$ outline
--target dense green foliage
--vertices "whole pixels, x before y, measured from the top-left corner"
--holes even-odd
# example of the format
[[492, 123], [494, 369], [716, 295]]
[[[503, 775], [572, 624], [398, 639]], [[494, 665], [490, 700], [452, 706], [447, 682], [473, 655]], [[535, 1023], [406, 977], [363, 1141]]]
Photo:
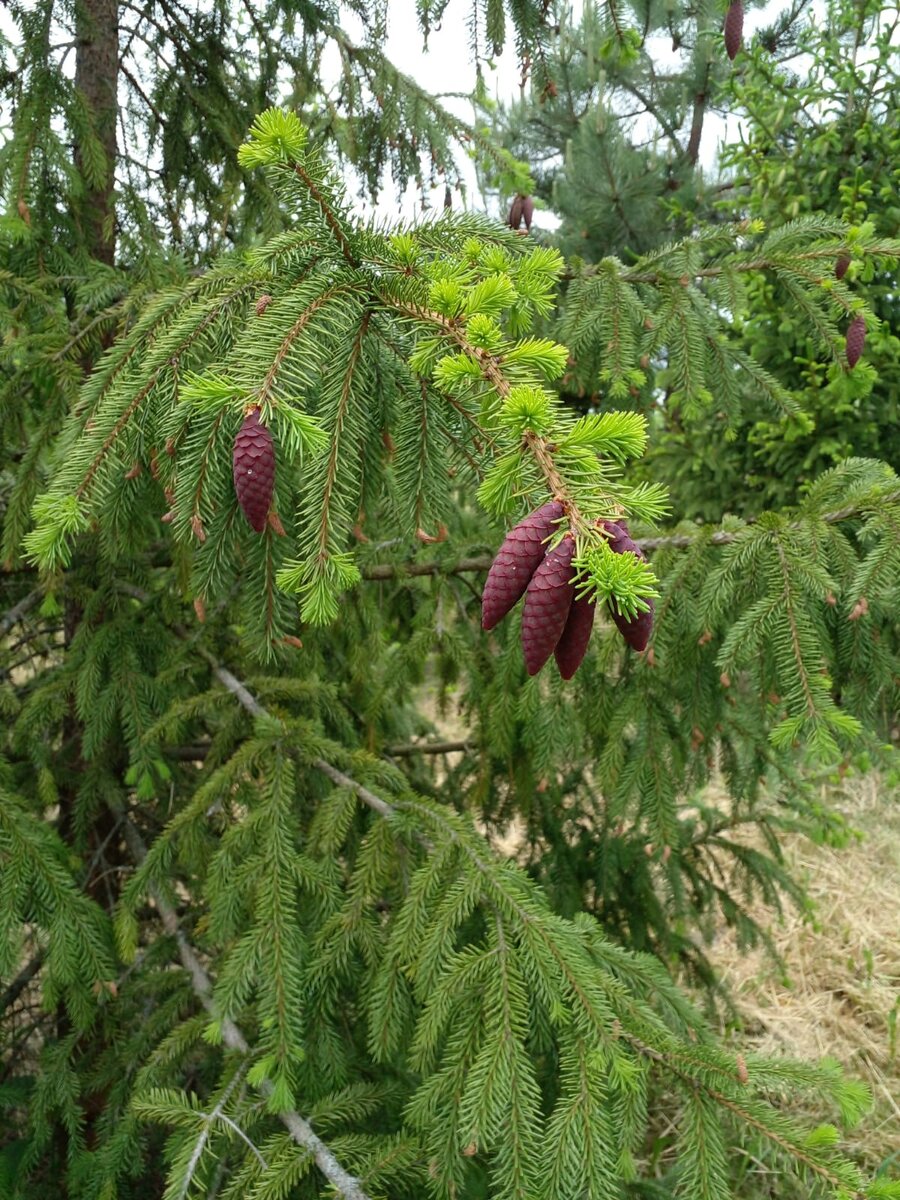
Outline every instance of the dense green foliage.
[[[890, 222], [800, 210], [786, 226], [765, 209], [763, 181], [723, 217], [695, 173], [696, 146], [677, 160], [676, 212], [664, 156], [648, 151], [646, 206], [627, 200], [640, 237], [591, 216], [591, 262], [464, 212], [385, 231], [352, 221], [331, 153], [353, 162], [374, 190], [389, 159], [397, 182], [447, 165], [463, 127], [378, 55], [384, 8], [359, 4], [370, 40], [352, 45], [328, 6], [122, 6], [118, 48], [95, 0], [74, 11], [49, 1], [14, 12], [22, 34], [0, 83], [17, 102], [0, 165], [8, 212], [0, 229], [0, 493], [4, 525], [0, 772], [0, 1197], [302, 1196], [491, 1198], [677, 1196], [716, 1200], [754, 1192], [753, 1164], [765, 1161], [785, 1194], [898, 1197], [900, 1184], [862, 1170], [836, 1126], [800, 1127], [790, 1105], [814, 1095], [849, 1129], [868, 1099], [836, 1066], [741, 1055], [722, 1043], [671, 972], [716, 988], [702, 946], [712, 922], [727, 920], [746, 944], [765, 936], [749, 914], [755, 899], [804, 901], [781, 864], [778, 836], [786, 828], [842, 836], [804, 768], [878, 741], [895, 711], [900, 482], [868, 442], [762, 515], [724, 488], [722, 524], [667, 523], [666, 479], [678, 490], [694, 452], [670, 433], [681, 422], [796, 428], [812, 420], [803, 386], [758, 344], [768, 315], [790, 295], [798, 338], [835, 357], [834, 386], [848, 375], [840, 346], [848, 312], [875, 322], [867, 275], [890, 272], [900, 249]], [[565, 501], [585, 585], [627, 608], [658, 587], [652, 649], [633, 656], [604, 622], [576, 679], [525, 675], [515, 616], [487, 636], [479, 628], [479, 581], [506, 527], [553, 495]], [[507, 20], [545, 106], [557, 103], [571, 28], [551, 4], [485, 2], [473, 16], [473, 48], [502, 43]], [[637, 7], [585, 19], [607, 62], [639, 90], [655, 20], [694, 47], [688, 65], [725, 85], [724, 53], [686, 11], [667, 18]], [[252, 532], [233, 495], [231, 446], [245, 411], [258, 406], [276, 441], [275, 514], [262, 534]], [[653, 566], [609, 552], [594, 520], [627, 514]], [[586, 178], [581, 123], [572, 137], [571, 171], [552, 193], [563, 206]], [[336, 95], [322, 96], [318, 59], [336, 45], [346, 69]], [[610, 121], [609, 168], [638, 178], [626, 138]], [[77, 36], [75, 88], [54, 48], [62, 28]], [[460, 741], [437, 742], [434, 719], [450, 714], [465, 726]], [[562, 385], [603, 397], [603, 411], [578, 412]], [[517, 177], [511, 158], [473, 134], [504, 179]], [[516, 859], [501, 854], [490, 834], [523, 832]], [[140, 147], [153, 171], [133, 173], [121, 145]], [[830, 276], [842, 246], [856, 265], [843, 283]], [[444, 5], [419, 4], [423, 30], [439, 23]]]

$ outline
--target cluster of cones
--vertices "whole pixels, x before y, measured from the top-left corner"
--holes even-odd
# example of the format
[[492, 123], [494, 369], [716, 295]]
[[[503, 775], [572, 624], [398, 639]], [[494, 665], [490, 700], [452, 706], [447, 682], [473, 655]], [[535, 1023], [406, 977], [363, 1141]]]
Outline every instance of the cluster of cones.
[[[482, 628], [492, 630], [525, 595], [525, 603], [521, 626], [521, 639], [527, 672], [535, 676], [553, 654], [562, 677], [569, 680], [578, 669], [586, 653], [594, 619], [595, 602], [575, 595], [575, 571], [571, 565], [575, 552], [575, 538], [567, 532], [555, 548], [547, 552], [546, 543], [564, 514], [562, 503], [552, 500], [520, 522], [506, 537], [490, 569], [482, 596]], [[654, 606], [632, 618], [621, 614], [612, 599], [608, 605], [610, 615], [631, 649], [645, 650], [652, 627]], [[615, 553], [631, 553], [644, 557], [622, 521], [599, 521], [609, 536], [609, 546]]]

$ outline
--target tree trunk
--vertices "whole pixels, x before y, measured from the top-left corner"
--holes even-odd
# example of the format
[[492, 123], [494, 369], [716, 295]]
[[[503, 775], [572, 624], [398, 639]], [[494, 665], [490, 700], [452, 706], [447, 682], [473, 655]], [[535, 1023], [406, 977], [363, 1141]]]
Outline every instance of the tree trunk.
[[[87, 181], [83, 203], [83, 230], [91, 256], [111, 266], [114, 261], [116, 236], [114, 198], [116, 152], [117, 92], [119, 65], [118, 11], [117, 0], [77, 0], [76, 17], [76, 57], [75, 86], [86, 102], [94, 129], [106, 155], [106, 177], [100, 184], [98, 180]], [[85, 175], [84, 146], [76, 143], [75, 160], [78, 171]]]

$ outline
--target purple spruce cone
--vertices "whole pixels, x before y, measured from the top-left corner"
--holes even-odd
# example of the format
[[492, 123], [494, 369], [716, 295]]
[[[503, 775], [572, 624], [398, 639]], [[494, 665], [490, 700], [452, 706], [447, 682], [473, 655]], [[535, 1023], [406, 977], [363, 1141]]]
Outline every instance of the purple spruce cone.
[[521, 627], [521, 638], [526, 668], [529, 675], [535, 675], [544, 665], [560, 641], [567, 622], [574, 596], [571, 565], [575, 550], [575, 539], [568, 534], [556, 548], [547, 554], [536, 570], [527, 588]]
[[235, 490], [239, 504], [252, 528], [259, 534], [265, 529], [273, 494], [275, 467], [275, 457], [272, 435], [268, 428], [260, 422], [260, 409], [254, 408], [246, 415], [242, 425], [236, 436], [233, 449], [233, 477]]
[[545, 541], [552, 534], [555, 524], [563, 515], [563, 506], [557, 501], [551, 501], [532, 513], [512, 529], [502, 544], [491, 566], [484, 586], [482, 602], [482, 629], [491, 630], [511, 610], [523, 595], [535, 571], [543, 559], [546, 551]]

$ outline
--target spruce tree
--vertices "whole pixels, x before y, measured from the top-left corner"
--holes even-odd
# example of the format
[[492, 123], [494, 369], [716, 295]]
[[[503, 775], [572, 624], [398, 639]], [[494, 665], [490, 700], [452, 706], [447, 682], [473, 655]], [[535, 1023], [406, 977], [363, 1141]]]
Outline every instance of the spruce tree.
[[[615, 405], [644, 383], [640, 355], [665, 353], [683, 394], [699, 401], [734, 363], [787, 412], [797, 402], [716, 324], [715, 307], [757, 262], [795, 283], [830, 335], [832, 310], [802, 264], [829, 261], [849, 238], [860, 258], [898, 252], [883, 234], [810, 220], [770, 232], [729, 224], [625, 264], [608, 256], [566, 293], [569, 346], [546, 334], [566, 265], [560, 253], [477, 215], [445, 211], [438, 220], [379, 230], [351, 219], [332, 155], [371, 166], [370, 187], [389, 158], [399, 179], [445, 165], [462, 127], [378, 55], [380, 8], [365, 8], [372, 44], [354, 46], [323, 7], [190, 11], [179, 4], [57, 7], [49, 3], [16, 14], [24, 38], [3, 84], [16, 95], [16, 123], [3, 151], [3, 483], [5, 555], [0, 832], [2, 1043], [0, 1190], [14, 1196], [506, 1196], [734, 1195], [745, 1157], [762, 1155], [813, 1192], [890, 1198], [899, 1186], [863, 1176], [830, 1124], [806, 1131], [790, 1118], [791, 1096], [826, 1095], [849, 1126], [867, 1098], [833, 1066], [738, 1055], [722, 1044], [666, 968], [679, 958], [705, 972], [692, 932], [718, 910], [752, 939], [747, 898], [797, 890], [779, 867], [777, 832], [803, 819], [832, 823], [814, 804], [791, 744], [833, 757], [872, 714], [862, 681], [884, 648], [846, 606], [888, 604], [895, 579], [897, 479], [886, 465], [854, 459], [821, 478], [797, 510], [638, 538], [641, 554], [615, 552], [607, 523], [627, 518], [636, 533], [666, 519], [665, 488], [638, 473], [648, 425], [640, 411], [572, 412], [554, 389], [584, 339], [606, 339], [602, 371]], [[655, 600], [654, 639], [643, 655], [627, 649], [616, 622], [598, 618], [587, 658], [569, 683], [549, 664], [527, 679], [517, 612], [481, 631], [481, 581], [509, 527], [554, 499], [565, 513], [548, 553], [569, 544], [586, 598], [634, 620]], [[512, 4], [507, 15], [545, 90], [557, 28], [548, 4]], [[467, 724], [461, 743], [437, 742], [418, 697], [427, 680]], [[330, 106], [318, 92], [317, 54], [330, 39], [346, 64], [345, 92]], [[676, 1129], [671, 1157], [652, 1173], [647, 1138], [663, 1112]], [[502, 855], [486, 836], [517, 818], [527, 830], [520, 862]], [[731, 812], [704, 805], [702, 787], [717, 768], [729, 779]], [[491, 1], [475, 14], [493, 44], [503, 42], [504, 9]], [[54, 32], [71, 21], [76, 81], [68, 84]], [[847, 680], [839, 701], [822, 666], [839, 656]], [[750, 822], [768, 837], [764, 854], [733, 835]], [[126, 144], [146, 157], [130, 174]]]

